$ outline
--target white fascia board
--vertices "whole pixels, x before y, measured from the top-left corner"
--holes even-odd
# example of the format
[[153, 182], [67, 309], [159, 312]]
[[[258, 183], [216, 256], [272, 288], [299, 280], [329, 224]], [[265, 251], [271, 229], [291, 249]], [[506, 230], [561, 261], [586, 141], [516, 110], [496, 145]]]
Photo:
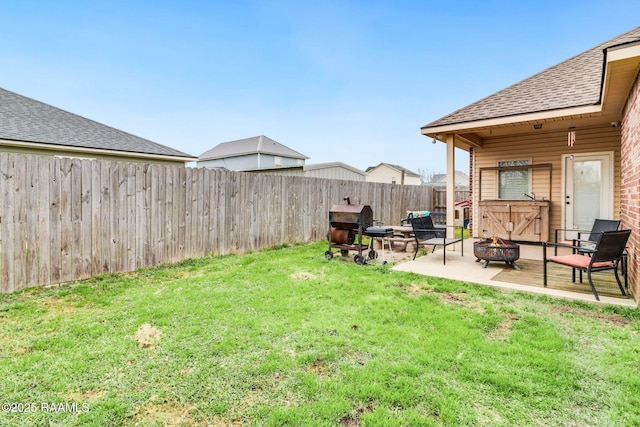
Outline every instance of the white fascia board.
[[592, 105], [540, 112], [530, 113], [519, 115], [496, 118], [446, 125], [431, 127], [425, 127], [420, 130], [423, 135], [428, 135], [452, 133], [456, 133], [470, 129], [485, 128], [499, 126], [510, 125], [524, 122], [546, 120], [555, 118], [575, 116], [598, 113], [602, 110], [601, 104]]
[[164, 160], [188, 162], [198, 161], [197, 157], [189, 157], [165, 155], [114, 150], [97, 149], [44, 143], [35, 143], [0, 139], [0, 144], [7, 146], [12, 146], [39, 150], [62, 151], [81, 153], [86, 155], [97, 154], [108, 156], [126, 157], [147, 159]]

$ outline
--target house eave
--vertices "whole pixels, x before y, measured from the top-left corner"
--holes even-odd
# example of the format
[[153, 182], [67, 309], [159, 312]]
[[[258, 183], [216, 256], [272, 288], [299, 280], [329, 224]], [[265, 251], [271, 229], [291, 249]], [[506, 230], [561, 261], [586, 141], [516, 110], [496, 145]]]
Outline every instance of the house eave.
[[547, 111], [536, 112], [512, 116], [492, 118], [468, 122], [450, 124], [432, 127], [425, 127], [421, 128], [421, 133], [432, 138], [439, 139], [444, 134], [456, 133], [454, 134], [472, 133], [479, 130], [498, 127], [508, 127], [520, 125], [574, 117], [590, 116], [601, 112], [601, 105], [595, 105], [583, 106]]
[[134, 158], [140, 160], [152, 160], [161, 161], [182, 162], [186, 163], [196, 161], [198, 157], [188, 156], [176, 156], [148, 153], [143, 153], [126, 151], [89, 148], [63, 145], [46, 143], [38, 143], [23, 141], [0, 139], [0, 145], [35, 150], [44, 150], [54, 152], [67, 152], [76, 153], [81, 157], [91, 157], [92, 155], [121, 157], [128, 158]]

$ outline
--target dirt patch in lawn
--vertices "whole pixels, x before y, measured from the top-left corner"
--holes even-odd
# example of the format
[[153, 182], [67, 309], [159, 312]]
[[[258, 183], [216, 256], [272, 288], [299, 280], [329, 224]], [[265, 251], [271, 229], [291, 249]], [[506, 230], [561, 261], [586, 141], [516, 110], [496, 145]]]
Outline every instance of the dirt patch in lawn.
[[365, 405], [358, 403], [354, 409], [347, 414], [342, 417], [338, 420], [339, 425], [346, 427], [361, 427], [361, 418], [365, 413], [370, 412], [374, 410], [376, 406], [375, 402], [370, 401]]
[[139, 328], [134, 335], [134, 339], [137, 343], [139, 348], [152, 348], [156, 346], [162, 336], [162, 332], [158, 329], [154, 327], [149, 324], [142, 324]]
[[320, 377], [327, 377], [331, 375], [329, 375], [330, 365], [327, 364], [318, 359], [308, 366], [308, 371], [309, 371]]
[[290, 275], [290, 278], [295, 279], [309, 280], [318, 278], [318, 276], [314, 275], [314, 274], [306, 272], [297, 272]]
[[511, 332], [513, 322], [519, 320], [517, 316], [508, 313], [503, 320], [495, 328], [488, 332], [487, 339], [494, 341], [505, 341], [509, 336]]
[[425, 289], [418, 285], [414, 284], [410, 284], [408, 285], [404, 285], [400, 286], [401, 289], [403, 294], [411, 296], [418, 297], [425, 294], [432, 293], [433, 293], [433, 289]]
[[630, 325], [632, 321], [622, 316], [594, 311], [590, 311], [585, 309], [576, 308], [560, 306], [552, 306], [552, 311], [559, 313], [567, 313], [574, 314], [595, 319], [600, 320], [614, 324], [623, 326]]
[[196, 408], [190, 405], [182, 404], [175, 402], [167, 402], [163, 403], [148, 403], [135, 409], [135, 425], [154, 425], [173, 426], [198, 425], [192, 417], [192, 413]]

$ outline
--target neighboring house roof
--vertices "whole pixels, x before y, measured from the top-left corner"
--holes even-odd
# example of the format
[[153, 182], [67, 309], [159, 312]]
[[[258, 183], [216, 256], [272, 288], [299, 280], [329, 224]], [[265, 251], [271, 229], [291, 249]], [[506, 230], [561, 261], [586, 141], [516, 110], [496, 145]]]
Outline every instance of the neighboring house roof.
[[478, 121], [575, 107], [594, 105], [600, 103], [604, 78], [603, 71], [607, 50], [621, 45], [640, 41], [640, 27], [636, 28], [571, 58], [509, 87], [425, 125], [423, 129]]
[[420, 175], [401, 166], [393, 164], [383, 162], [375, 166], [368, 167], [366, 170], [367, 173], [382, 166], [386, 166], [396, 170], [400, 172], [404, 172], [406, 177], [407, 176], [411, 176], [420, 177]]
[[225, 158], [258, 153], [298, 159], [308, 159], [308, 157], [277, 142], [263, 135], [221, 143], [209, 150], [199, 156], [199, 161]]
[[119, 130], [27, 97], [0, 88], [0, 136], [1, 144], [5, 144], [9, 141], [14, 141], [18, 143], [31, 143], [42, 144], [48, 149], [80, 149], [85, 152], [100, 150], [103, 154], [126, 155], [133, 157], [143, 157], [147, 156], [167, 158], [180, 161], [193, 161], [196, 157], [183, 152]]

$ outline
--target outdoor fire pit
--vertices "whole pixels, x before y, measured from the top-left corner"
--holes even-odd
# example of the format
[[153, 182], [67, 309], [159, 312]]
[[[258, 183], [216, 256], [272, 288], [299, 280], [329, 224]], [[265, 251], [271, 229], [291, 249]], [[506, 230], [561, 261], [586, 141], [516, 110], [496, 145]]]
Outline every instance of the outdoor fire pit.
[[515, 261], [519, 259], [519, 245], [509, 240], [502, 239], [497, 237], [493, 237], [482, 241], [474, 242], [474, 255], [477, 257], [476, 262], [485, 261], [482, 268], [486, 268], [490, 261], [503, 261], [508, 265], [517, 270], [520, 269]]

